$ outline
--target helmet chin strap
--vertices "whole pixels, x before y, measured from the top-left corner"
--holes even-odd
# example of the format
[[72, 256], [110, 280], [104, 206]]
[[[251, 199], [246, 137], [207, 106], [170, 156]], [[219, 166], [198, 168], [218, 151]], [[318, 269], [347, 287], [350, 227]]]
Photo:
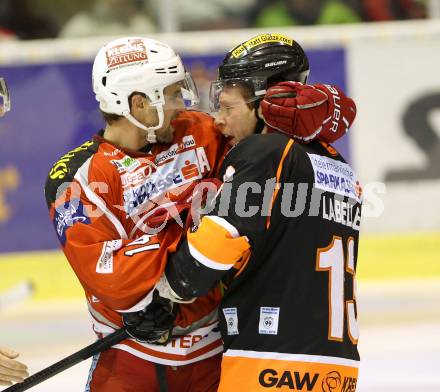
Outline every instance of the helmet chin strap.
[[156, 130], [161, 128], [163, 126], [164, 118], [163, 105], [164, 104], [160, 103], [155, 105], [158, 115], [159, 120], [158, 125], [150, 127], [146, 127], [145, 125], [140, 122], [129, 113], [124, 114], [124, 118], [125, 117], [134, 125], [146, 131], [146, 139], [148, 143], [156, 143], [157, 141]]

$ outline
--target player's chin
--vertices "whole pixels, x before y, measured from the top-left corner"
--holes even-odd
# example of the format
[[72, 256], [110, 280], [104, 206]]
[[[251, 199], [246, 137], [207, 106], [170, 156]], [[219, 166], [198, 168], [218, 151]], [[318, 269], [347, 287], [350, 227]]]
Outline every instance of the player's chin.
[[232, 136], [227, 133], [223, 130], [222, 129], [222, 134], [225, 139], [226, 139], [228, 144], [232, 146], [236, 144], [235, 137]]
[[239, 139], [235, 137], [229, 137], [228, 144], [229, 142], [229, 145], [233, 147], [234, 146], [239, 143], [240, 139]]

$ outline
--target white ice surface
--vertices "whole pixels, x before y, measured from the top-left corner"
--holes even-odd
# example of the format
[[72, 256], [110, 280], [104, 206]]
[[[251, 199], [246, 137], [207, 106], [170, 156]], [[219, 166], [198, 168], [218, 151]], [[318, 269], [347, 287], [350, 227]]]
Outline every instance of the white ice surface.
[[[361, 282], [358, 286], [358, 297], [361, 334], [359, 346], [362, 361], [357, 392], [440, 392], [440, 280], [431, 281], [369, 284]], [[7, 346], [21, 352], [21, 358], [29, 367], [32, 374], [38, 371], [93, 342], [94, 338], [85, 305], [82, 301], [58, 301], [47, 303], [28, 302], [6, 311], [0, 315], [0, 345]], [[35, 392], [76, 392], [84, 390], [91, 360], [82, 363], [29, 390]]]

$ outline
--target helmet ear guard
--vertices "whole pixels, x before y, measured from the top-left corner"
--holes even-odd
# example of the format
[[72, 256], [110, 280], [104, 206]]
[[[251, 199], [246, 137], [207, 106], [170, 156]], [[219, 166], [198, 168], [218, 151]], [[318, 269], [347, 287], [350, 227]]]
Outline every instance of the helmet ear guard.
[[[153, 144], [156, 140], [155, 131], [163, 126], [164, 118], [164, 107], [166, 98], [164, 94], [165, 87], [181, 82], [182, 105], [187, 107], [196, 105], [199, 101], [197, 90], [190, 74], [186, 72], [179, 56], [167, 45], [151, 39], [136, 37], [128, 37], [111, 41], [98, 52], [93, 65], [93, 89], [101, 111], [126, 117], [130, 122], [147, 132], [147, 141]], [[150, 100], [150, 104], [156, 108], [159, 120], [156, 125], [148, 127], [136, 120], [130, 112], [129, 97], [135, 92], [143, 93]]]

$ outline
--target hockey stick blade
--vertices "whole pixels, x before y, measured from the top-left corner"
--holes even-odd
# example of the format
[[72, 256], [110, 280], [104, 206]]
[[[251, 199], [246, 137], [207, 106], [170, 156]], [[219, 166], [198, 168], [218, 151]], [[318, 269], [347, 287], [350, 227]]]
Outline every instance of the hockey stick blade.
[[65, 358], [25, 379], [23, 382], [16, 384], [2, 391], [5, 392], [18, 392], [25, 391], [65, 370], [89, 358], [94, 355], [107, 349], [123, 340], [129, 336], [125, 328], [121, 328], [109, 335]]

